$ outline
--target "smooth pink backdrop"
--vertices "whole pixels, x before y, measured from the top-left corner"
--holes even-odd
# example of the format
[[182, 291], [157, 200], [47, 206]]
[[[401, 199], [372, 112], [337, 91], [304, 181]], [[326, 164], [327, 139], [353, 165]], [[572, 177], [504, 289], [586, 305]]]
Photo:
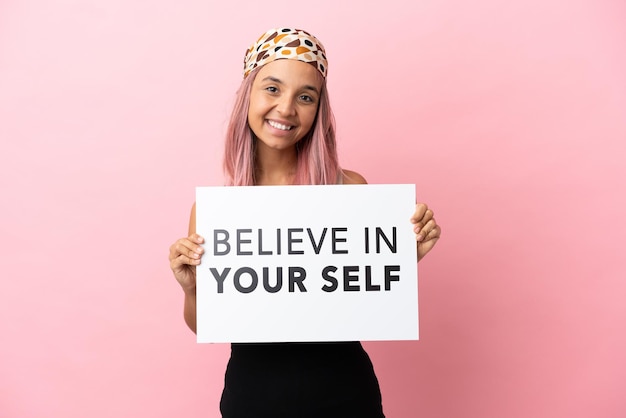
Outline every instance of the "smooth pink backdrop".
[[0, 373], [0, 416], [9, 418], [208, 417], [216, 417], [229, 346], [197, 344], [182, 320], [182, 293], [170, 273], [167, 260], [168, 245], [185, 233], [195, 185], [220, 185], [221, 140], [247, 45], [270, 26], [296, 25], [314, 32], [326, 45], [330, 61], [329, 85], [339, 127], [340, 154], [344, 167], [361, 172], [371, 183], [416, 183], [418, 197], [433, 207], [444, 234], [436, 249], [420, 265], [420, 342], [365, 343], [379, 376], [387, 417], [568, 417], [616, 418], [626, 416], [626, 337], [626, 271], [624, 249], [626, 102], [626, 3], [620, 0], [407, 1], [284, 3], [273, 8], [261, 1], [209, 2], [204, 1], [4, 0], [0, 5], [0, 184], [1, 188]]

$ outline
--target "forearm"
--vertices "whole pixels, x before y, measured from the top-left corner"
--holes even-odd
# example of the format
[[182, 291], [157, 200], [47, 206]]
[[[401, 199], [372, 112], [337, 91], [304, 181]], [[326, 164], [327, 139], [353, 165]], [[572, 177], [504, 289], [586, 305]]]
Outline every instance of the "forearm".
[[195, 289], [193, 291], [189, 291], [185, 292], [184, 303], [184, 318], [187, 325], [195, 334], [196, 332], [196, 294]]

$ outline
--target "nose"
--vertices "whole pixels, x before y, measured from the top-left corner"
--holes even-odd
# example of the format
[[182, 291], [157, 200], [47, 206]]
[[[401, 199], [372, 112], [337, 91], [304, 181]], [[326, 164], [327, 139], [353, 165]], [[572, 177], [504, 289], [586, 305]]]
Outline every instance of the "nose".
[[287, 95], [282, 95], [278, 100], [277, 109], [280, 114], [285, 115], [291, 115], [295, 114], [295, 100], [291, 97]]

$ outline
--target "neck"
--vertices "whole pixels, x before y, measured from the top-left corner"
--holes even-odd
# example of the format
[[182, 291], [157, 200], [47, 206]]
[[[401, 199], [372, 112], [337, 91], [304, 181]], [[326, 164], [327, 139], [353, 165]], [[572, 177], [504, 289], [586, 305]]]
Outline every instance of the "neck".
[[295, 147], [283, 150], [270, 149], [263, 147], [259, 147], [256, 151], [256, 169], [255, 171], [256, 185], [288, 185], [293, 184], [295, 176], [297, 164], [297, 155]]

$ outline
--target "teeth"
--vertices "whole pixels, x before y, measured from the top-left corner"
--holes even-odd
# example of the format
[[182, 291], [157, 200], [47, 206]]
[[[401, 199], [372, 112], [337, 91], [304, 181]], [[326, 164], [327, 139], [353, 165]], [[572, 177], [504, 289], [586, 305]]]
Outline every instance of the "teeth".
[[269, 120], [268, 123], [274, 128], [286, 131], [291, 129], [293, 127], [291, 126], [285, 125]]

